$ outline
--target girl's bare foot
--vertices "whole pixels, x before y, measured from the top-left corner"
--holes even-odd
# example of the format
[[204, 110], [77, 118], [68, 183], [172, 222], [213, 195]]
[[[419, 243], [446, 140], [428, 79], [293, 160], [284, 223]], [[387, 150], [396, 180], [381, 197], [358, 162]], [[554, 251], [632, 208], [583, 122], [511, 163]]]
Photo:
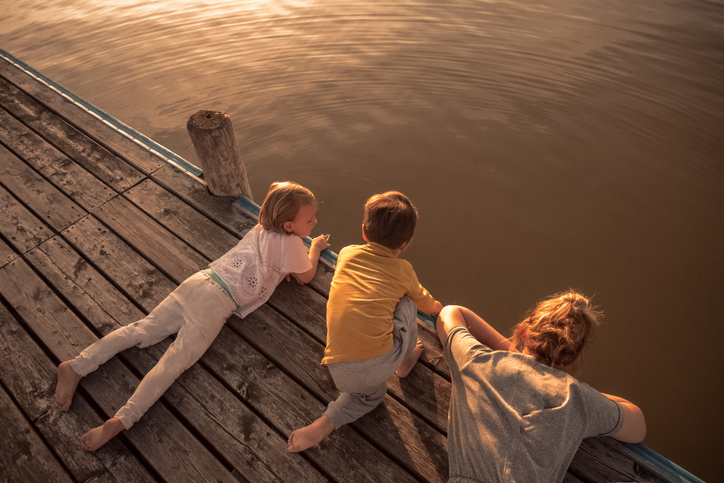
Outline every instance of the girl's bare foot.
[[300, 452], [318, 444], [320, 442], [334, 430], [334, 423], [325, 414], [306, 427], [293, 431], [288, 440], [288, 451], [293, 452]]
[[411, 371], [419, 359], [422, 354], [424, 350], [423, 342], [418, 338], [415, 346], [409, 356], [405, 358], [401, 364], [396, 372], [396, 375], [401, 378], [406, 377]]
[[118, 418], [114, 417], [106, 421], [103, 425], [90, 430], [81, 437], [81, 447], [87, 451], [94, 451], [98, 449], [119, 433], [125, 428]]
[[71, 405], [73, 397], [79, 382], [83, 378], [75, 372], [70, 365], [69, 361], [65, 361], [60, 364], [57, 371], [58, 377], [54, 399], [59, 409], [64, 412], [68, 411]]

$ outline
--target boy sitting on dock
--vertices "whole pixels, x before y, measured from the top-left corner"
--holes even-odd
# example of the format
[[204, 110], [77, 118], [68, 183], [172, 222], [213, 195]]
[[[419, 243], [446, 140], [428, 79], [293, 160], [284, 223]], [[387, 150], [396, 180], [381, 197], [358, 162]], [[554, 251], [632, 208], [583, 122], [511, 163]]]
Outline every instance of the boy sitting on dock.
[[387, 390], [386, 381], [394, 372], [400, 377], [407, 376], [423, 353], [423, 344], [417, 337], [417, 308], [426, 313], [438, 314], [442, 307], [421, 285], [411, 264], [407, 261], [399, 258], [411, 244], [417, 220], [417, 211], [406, 196], [396, 190], [372, 196], [365, 204], [363, 235], [366, 245], [351, 245], [341, 250], [331, 287], [327, 307], [327, 343], [322, 364], [326, 365], [337, 387], [341, 392], [338, 398], [330, 403], [325, 413], [310, 425], [292, 432], [288, 441], [288, 450], [292, 452], [303, 451], [317, 444], [335, 429], [354, 421], [371, 411], [384, 400]]

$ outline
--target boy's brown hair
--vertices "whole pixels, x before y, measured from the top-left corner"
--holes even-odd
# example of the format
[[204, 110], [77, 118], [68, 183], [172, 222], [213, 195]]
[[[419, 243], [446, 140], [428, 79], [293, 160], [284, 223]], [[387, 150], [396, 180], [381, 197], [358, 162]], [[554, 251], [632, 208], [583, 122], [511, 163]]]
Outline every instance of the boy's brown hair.
[[394, 250], [400, 248], [413, 237], [417, 219], [417, 211], [409, 199], [403, 194], [397, 191], [390, 191], [383, 193], [377, 194], [368, 199], [365, 205], [363, 225], [364, 233], [368, 242], [374, 242]]
[[284, 228], [284, 223], [288, 221], [293, 221], [299, 212], [300, 208], [309, 205], [316, 206], [316, 199], [310, 190], [296, 183], [295, 182], [275, 182], [271, 185], [268, 193], [260, 209], [259, 218], [259, 222], [265, 230], [274, 231], [283, 234], [289, 234]]

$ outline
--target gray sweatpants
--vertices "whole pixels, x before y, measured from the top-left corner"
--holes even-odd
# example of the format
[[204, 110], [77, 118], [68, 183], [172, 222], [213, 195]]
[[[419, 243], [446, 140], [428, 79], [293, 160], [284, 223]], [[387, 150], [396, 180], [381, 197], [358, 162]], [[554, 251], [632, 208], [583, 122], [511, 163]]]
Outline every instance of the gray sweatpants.
[[398, 368], [402, 362], [414, 349], [417, 338], [416, 304], [405, 295], [396, 306], [393, 317], [393, 330], [394, 346], [389, 352], [373, 358], [327, 364], [330, 374], [341, 393], [337, 399], [329, 404], [324, 414], [331, 419], [336, 429], [345, 424], [351, 423], [371, 411], [384, 400], [387, 388], [386, 381]]

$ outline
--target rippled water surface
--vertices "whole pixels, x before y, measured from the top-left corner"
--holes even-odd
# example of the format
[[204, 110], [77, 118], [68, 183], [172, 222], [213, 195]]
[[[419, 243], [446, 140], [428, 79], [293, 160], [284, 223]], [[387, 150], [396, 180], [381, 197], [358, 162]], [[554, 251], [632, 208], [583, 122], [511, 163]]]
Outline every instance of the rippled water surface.
[[643, 407], [650, 430], [645, 444], [706, 480], [715, 481], [724, 469], [711, 455], [718, 449], [724, 427], [719, 416], [724, 401], [720, 347], [724, 332], [720, 306], [724, 289], [724, 167], [724, 3], [720, 1], [410, 1], [377, 2], [196, 0], [178, 1], [0, 0], [0, 47], [102, 109], [192, 162], [197, 161], [185, 129], [186, 119], [198, 109], [221, 109], [232, 116], [257, 202], [274, 179], [293, 179], [311, 188], [321, 202], [318, 232], [331, 232], [334, 250], [360, 241], [361, 206], [369, 194], [395, 188], [409, 195], [420, 211], [420, 222], [409, 256], [423, 284], [442, 302], [468, 305], [505, 333], [540, 298], [571, 286], [593, 295], [607, 313], [581, 378], [600, 390], [628, 398]]

